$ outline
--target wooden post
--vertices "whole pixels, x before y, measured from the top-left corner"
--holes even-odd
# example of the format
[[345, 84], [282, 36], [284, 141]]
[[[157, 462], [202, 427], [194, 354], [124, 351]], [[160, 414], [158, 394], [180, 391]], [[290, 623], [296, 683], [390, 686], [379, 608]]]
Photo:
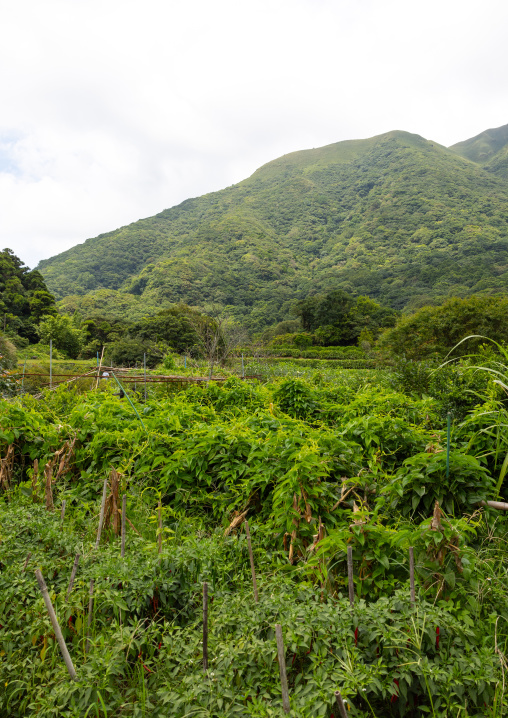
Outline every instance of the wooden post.
[[65, 514], [66, 506], [66, 500], [64, 500], [62, 501], [61, 514], [61, 521], [63, 522]]
[[94, 583], [94, 579], [91, 579], [90, 583], [89, 592], [88, 620], [87, 621], [87, 631], [85, 649], [85, 654], [88, 653], [90, 646], [90, 631], [92, 618], [93, 608], [93, 599]]
[[52, 488], [52, 484], [53, 464], [49, 460], [45, 467], [44, 472], [46, 481], [45, 482], [45, 492], [46, 510], [50, 511], [54, 509], [53, 497]]
[[277, 645], [278, 660], [280, 673], [283, 708], [285, 713], [289, 713], [290, 709], [289, 694], [288, 689], [286, 669], [284, 646], [282, 632], [282, 628], [280, 624], [276, 624], [275, 628]]
[[335, 698], [340, 717], [341, 718], [348, 718], [348, 717], [345, 705], [340, 692], [341, 691], [335, 691]]
[[50, 340], [50, 391], [52, 388], [52, 337]]
[[410, 596], [411, 604], [414, 606], [416, 600], [415, 595], [415, 587], [414, 564], [414, 550], [412, 546], [409, 549], [410, 576]]
[[113, 529], [115, 536], [118, 536], [120, 529], [119, 512], [118, 508], [119, 486], [119, 475], [115, 468], [111, 470], [110, 478], [112, 501]]
[[258, 603], [259, 599], [256, 578], [255, 568], [250, 533], [248, 522], [249, 521], [245, 520], [245, 524], [247, 539], [248, 549], [250, 560], [251, 569], [255, 601]]
[[77, 553], [74, 561], [70, 579], [69, 585], [66, 596], [66, 601], [68, 601], [70, 595], [72, 590], [75, 578], [77, 571], [80, 555], [81, 554]]
[[59, 645], [61, 653], [67, 668], [70, 676], [72, 680], [77, 680], [77, 676], [57, 619], [48, 591], [47, 587], [42, 574], [40, 570], [36, 568], [35, 573], [39, 587], [43, 597], [52, 625], [54, 633]]
[[106, 498], [108, 482], [107, 476], [104, 480], [102, 497], [100, 513], [99, 522], [96, 541], [95, 548], [98, 548], [100, 541], [104, 516]]
[[348, 585], [350, 606], [353, 607], [355, 598], [354, 588], [353, 573], [353, 562], [352, 547], [348, 545], [347, 550], [347, 558], [348, 580]]
[[206, 672], [208, 668], [208, 584], [204, 581], [203, 588], [203, 670]]
[[160, 554], [162, 551], [162, 518], [161, 499], [159, 499], [158, 504], [158, 525], [159, 529], [158, 538], [158, 553]]
[[144, 364], [144, 401], [146, 404], [147, 398], [147, 384], [146, 365], [146, 353], [144, 353], [144, 360], [143, 358]]
[[23, 572], [25, 572], [29, 561], [31, 557], [32, 553], [30, 551], [27, 555], [23, 568]]
[[122, 497], [122, 512], [121, 535], [121, 557], [123, 558], [125, 555], [125, 542], [126, 520], [126, 493]]

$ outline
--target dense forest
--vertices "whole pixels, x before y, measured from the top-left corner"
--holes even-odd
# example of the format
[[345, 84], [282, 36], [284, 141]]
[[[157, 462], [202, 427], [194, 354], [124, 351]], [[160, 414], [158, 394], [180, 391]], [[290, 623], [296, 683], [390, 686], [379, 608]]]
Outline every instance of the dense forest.
[[354, 296], [364, 295], [395, 309], [411, 309], [442, 302], [446, 297], [504, 292], [508, 285], [506, 254], [508, 247], [508, 187], [505, 170], [506, 128], [499, 128], [448, 149], [407, 132], [392, 132], [366, 140], [349, 141], [284, 156], [260, 168], [250, 178], [224, 190], [192, 199], [152, 217], [92, 239], [38, 265], [49, 287], [66, 310], [136, 320], [179, 302], [203, 309], [212, 304], [226, 310], [253, 331], [293, 317], [292, 310], [296, 303], [311, 295], [340, 289]]

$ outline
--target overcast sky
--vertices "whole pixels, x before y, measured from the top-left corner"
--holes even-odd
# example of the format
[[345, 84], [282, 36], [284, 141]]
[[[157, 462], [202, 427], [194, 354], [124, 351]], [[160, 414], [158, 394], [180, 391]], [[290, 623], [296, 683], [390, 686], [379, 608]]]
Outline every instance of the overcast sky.
[[9, 247], [29, 266], [87, 239], [171, 207], [187, 198], [218, 190], [244, 179], [262, 164], [289, 152], [403, 128], [447, 146], [508, 122], [507, 55], [508, 3], [504, 0], [427, 0], [423, 3], [404, 0], [29, 0], [0, 0], [0, 248]]

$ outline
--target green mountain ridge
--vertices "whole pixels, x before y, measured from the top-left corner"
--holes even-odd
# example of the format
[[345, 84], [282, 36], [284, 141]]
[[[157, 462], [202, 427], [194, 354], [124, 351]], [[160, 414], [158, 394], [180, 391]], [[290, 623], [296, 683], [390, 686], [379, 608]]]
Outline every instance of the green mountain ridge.
[[[453, 295], [505, 292], [508, 286], [508, 180], [503, 162], [508, 158], [508, 134], [504, 146], [501, 132], [475, 138], [448, 149], [412, 133], [394, 131], [364, 140], [352, 140], [288, 154], [260, 167], [250, 178], [223, 190], [191, 199], [151, 217], [101, 235], [43, 262], [38, 266], [51, 290], [67, 309], [137, 317], [154, 313], [168, 304], [181, 301], [203, 309], [212, 304], [223, 306], [254, 330], [289, 317], [295, 301], [311, 294], [338, 288], [357, 294], [365, 294], [396, 308], [417, 307]], [[474, 155], [482, 142], [492, 149], [483, 166], [463, 155]]]

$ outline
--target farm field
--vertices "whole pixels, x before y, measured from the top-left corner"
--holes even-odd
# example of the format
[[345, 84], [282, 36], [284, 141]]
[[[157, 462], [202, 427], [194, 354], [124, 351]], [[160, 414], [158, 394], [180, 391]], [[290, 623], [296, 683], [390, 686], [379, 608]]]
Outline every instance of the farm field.
[[[29, 393], [0, 401], [0, 716], [204, 716], [218, 718], [229, 716], [342, 716], [334, 693], [339, 690], [349, 716], [502, 716], [508, 713], [505, 680], [508, 631], [507, 521], [503, 512], [481, 505], [482, 500], [503, 500], [508, 411], [503, 392], [483, 373], [461, 367], [422, 377], [417, 366], [403, 372], [342, 369], [330, 362], [254, 360], [246, 361], [246, 373], [263, 375], [264, 382], [233, 377], [181, 390], [150, 384], [147, 402], [132, 393], [135, 410], [111, 381], [85, 392], [64, 386], [36, 398]], [[34, 570], [42, 572], [77, 677], [73, 680], [63, 659]], [[290, 708], [284, 709], [275, 626], [281, 625]], [[410, 586], [410, 547], [416, 564], [414, 598]], [[249, 527], [256, 581], [254, 589], [245, 520]], [[348, 579], [348, 548], [352, 558], [354, 597]], [[207, 634], [203, 630], [204, 584], [207, 592]], [[125, 552], [121, 540], [123, 495], [125, 499]]]

